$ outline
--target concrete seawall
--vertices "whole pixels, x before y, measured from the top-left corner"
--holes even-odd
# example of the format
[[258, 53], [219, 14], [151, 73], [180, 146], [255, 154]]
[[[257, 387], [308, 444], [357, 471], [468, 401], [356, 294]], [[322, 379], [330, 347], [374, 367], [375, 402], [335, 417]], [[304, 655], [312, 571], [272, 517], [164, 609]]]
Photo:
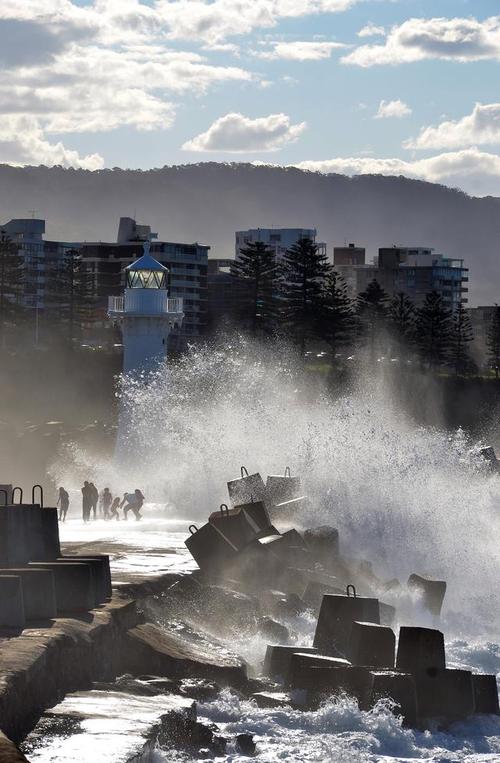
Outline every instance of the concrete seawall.
[[6, 737], [0, 737], [0, 763], [26, 760], [12, 743], [19, 744], [34, 727], [45, 710], [60, 702], [67, 693], [90, 689], [94, 681], [111, 681], [124, 670], [122, 645], [127, 633], [143, 621], [138, 605], [140, 600], [167, 589], [179, 576], [167, 574], [146, 580], [127, 584], [114, 591], [110, 601], [83, 615], [56, 618], [49, 621], [32, 623], [20, 632], [10, 631], [0, 632], [0, 729]]

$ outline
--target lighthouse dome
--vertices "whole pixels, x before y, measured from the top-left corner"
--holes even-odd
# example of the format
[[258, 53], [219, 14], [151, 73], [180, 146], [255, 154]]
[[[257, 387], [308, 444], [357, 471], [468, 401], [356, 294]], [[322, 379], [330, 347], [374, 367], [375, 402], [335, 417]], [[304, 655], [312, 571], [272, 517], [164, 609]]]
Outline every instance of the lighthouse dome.
[[144, 243], [144, 255], [126, 267], [126, 284], [127, 288], [153, 289], [167, 289], [167, 280], [168, 268], [163, 265], [150, 255], [149, 250], [149, 242]]

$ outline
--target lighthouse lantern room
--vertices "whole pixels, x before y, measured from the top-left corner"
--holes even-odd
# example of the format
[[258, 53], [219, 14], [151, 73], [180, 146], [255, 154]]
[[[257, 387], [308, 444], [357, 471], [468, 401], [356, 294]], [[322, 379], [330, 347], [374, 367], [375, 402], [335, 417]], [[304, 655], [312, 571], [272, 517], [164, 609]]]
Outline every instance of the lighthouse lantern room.
[[125, 271], [125, 288], [123, 297], [109, 297], [108, 313], [110, 318], [121, 325], [123, 340], [123, 373], [155, 370], [167, 354], [169, 334], [173, 328], [181, 327], [183, 316], [183, 300], [179, 298], [169, 299], [167, 286], [168, 276], [168, 269], [151, 256], [149, 249], [149, 242], [145, 242], [143, 256], [127, 267]]

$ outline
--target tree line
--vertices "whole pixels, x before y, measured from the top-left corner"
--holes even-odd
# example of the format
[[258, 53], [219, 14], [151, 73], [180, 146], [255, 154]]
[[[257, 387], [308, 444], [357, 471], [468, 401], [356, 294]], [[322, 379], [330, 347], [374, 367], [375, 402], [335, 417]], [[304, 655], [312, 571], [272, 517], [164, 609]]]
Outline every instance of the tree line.
[[[242, 249], [232, 268], [233, 275], [247, 285], [243, 315], [253, 336], [264, 336], [279, 331], [288, 335], [297, 345], [302, 355], [312, 343], [325, 342], [333, 355], [347, 355], [364, 346], [373, 362], [379, 357], [416, 358], [423, 366], [433, 369], [448, 367], [457, 375], [465, 375], [476, 370], [468, 349], [474, 336], [470, 319], [461, 301], [452, 312], [438, 292], [432, 291], [426, 295], [421, 305], [417, 306], [403, 293], [389, 296], [375, 278], [355, 298], [350, 295], [346, 282], [311, 239], [302, 239], [286, 251], [280, 263], [276, 259], [274, 250], [263, 242], [252, 242]], [[498, 376], [500, 365], [500, 308], [496, 305], [487, 340], [489, 362]]]

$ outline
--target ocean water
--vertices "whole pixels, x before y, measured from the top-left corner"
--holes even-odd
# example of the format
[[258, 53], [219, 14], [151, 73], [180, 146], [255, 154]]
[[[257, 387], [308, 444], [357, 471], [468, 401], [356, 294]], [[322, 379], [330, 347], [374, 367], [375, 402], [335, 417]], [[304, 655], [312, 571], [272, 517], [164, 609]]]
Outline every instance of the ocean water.
[[[123, 403], [128, 447], [122, 461], [101, 462], [71, 445], [52, 469], [58, 482], [77, 488], [90, 475], [98, 485], [108, 484], [116, 493], [139, 486], [157, 508], [144, 516], [158, 534], [166, 517], [187, 524], [202, 520], [227, 499], [225, 482], [238, 476], [242, 463], [251, 472], [282, 473], [287, 465], [300, 477], [311, 504], [306, 515], [296, 519], [300, 527], [329, 523], [339, 528], [341, 551], [352, 559], [372, 561], [375, 574], [385, 581], [395, 577], [404, 583], [413, 571], [448, 581], [448, 588], [440, 628], [446, 633], [448, 667], [468, 667], [480, 672], [500, 673], [500, 477], [490, 471], [479, 455], [480, 446], [491, 443], [472, 440], [465, 432], [419, 426], [402, 411], [395, 388], [372, 369], [363, 371], [349, 393], [333, 399], [315, 379], [296, 367], [287, 349], [275, 344], [257, 355], [248, 341], [233, 337], [223, 350], [193, 350], [177, 364], [163, 367], [154, 378], [123, 380]], [[500, 761], [500, 720], [489, 717], [474, 718], [443, 733], [422, 733], [403, 729], [397, 717], [382, 704], [370, 713], [360, 712], [350, 699], [332, 702], [315, 714], [288, 710], [262, 710], [226, 691], [217, 700], [200, 706], [200, 716], [232, 732], [247, 730], [255, 734], [259, 761], [397, 761], [421, 759], [445, 763], [459, 761]], [[405, 593], [394, 598], [402, 617], [423, 625], [436, 625]], [[257, 661], [261, 645], [249, 643], [246, 657]], [[231, 750], [223, 761], [245, 760]], [[494, 446], [497, 427], [493, 421], [490, 430]], [[133, 532], [127, 526], [113, 532]]]

